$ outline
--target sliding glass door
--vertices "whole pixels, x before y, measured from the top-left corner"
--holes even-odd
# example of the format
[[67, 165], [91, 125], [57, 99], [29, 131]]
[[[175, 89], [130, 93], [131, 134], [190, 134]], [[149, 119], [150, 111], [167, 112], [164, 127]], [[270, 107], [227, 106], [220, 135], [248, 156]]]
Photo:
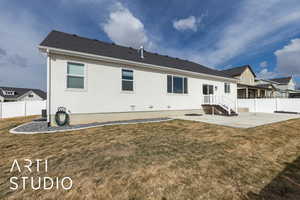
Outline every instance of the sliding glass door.
[[214, 93], [214, 86], [213, 85], [203, 84], [203, 95], [213, 95]]

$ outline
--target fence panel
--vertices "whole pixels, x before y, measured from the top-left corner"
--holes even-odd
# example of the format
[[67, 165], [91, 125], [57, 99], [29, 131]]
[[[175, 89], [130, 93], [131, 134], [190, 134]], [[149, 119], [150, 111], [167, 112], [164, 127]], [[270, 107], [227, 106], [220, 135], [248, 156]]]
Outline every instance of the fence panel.
[[5, 118], [18, 117], [34, 115], [39, 115], [41, 114], [41, 110], [46, 108], [46, 101], [22, 101], [18, 102], [4, 102], [0, 104], [0, 118]]
[[26, 116], [35, 115], [40, 115], [42, 109], [46, 109], [46, 101], [27, 101], [26, 104]]
[[25, 106], [24, 102], [4, 102], [6, 103], [2, 103], [2, 118], [6, 118], [15, 117], [24, 116], [25, 112]]
[[272, 113], [277, 110], [276, 107], [276, 100], [275, 98], [271, 98], [269, 99], [255, 99], [256, 108], [256, 112]]
[[277, 108], [278, 106], [277, 111], [285, 111], [296, 112], [300, 112], [300, 98], [290, 98], [288, 99], [277, 99], [278, 103], [277, 106]]
[[270, 99], [238, 99], [238, 107], [241, 108], [248, 108], [250, 113], [251, 112], [256, 112], [273, 113], [276, 111], [295, 112], [300, 112], [300, 99], [284, 98], [272, 98]]
[[249, 110], [249, 112], [256, 112], [255, 109], [255, 103], [254, 99], [238, 99], [238, 108], [248, 108]]

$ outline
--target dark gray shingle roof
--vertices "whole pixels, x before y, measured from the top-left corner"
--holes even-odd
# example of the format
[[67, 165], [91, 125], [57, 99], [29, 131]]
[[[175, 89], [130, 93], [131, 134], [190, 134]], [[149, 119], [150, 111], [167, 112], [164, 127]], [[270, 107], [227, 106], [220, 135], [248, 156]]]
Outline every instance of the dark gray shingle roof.
[[[26, 93], [30, 91], [32, 91], [38, 95], [45, 100], [47, 97], [46, 98], [46, 93], [44, 91], [37, 89], [23, 88], [7, 87], [1, 87], [0, 85], [0, 96], [4, 97], [5, 98], [18, 98]], [[3, 89], [5, 91], [13, 91], [16, 93], [13, 95], [6, 95], [3, 93]]]
[[241, 66], [228, 69], [224, 70], [221, 71], [224, 73], [225, 73], [231, 77], [239, 76], [240, 75], [241, 75], [248, 67], [254, 76], [255, 78], [256, 76], [256, 75], [252, 69], [250, 65], [243, 65], [245, 66]]
[[288, 84], [292, 78], [293, 77], [280, 77], [282, 78], [277, 78], [271, 79], [269, 80], [276, 82], [280, 84]]
[[49, 47], [91, 54], [109, 57], [132, 61], [149, 64], [158, 65], [158, 66], [176, 69], [199, 73], [229, 78], [232, 78], [224, 73], [220, 71], [209, 68], [194, 62], [157, 54], [146, 51], [144, 53], [144, 59], [139, 58], [138, 54], [136, 49], [129, 47], [120, 46], [112, 43], [108, 43], [92, 39], [90, 39], [70, 34], [57, 31], [54, 30], [48, 34], [48, 35], [40, 45], [41, 46]]

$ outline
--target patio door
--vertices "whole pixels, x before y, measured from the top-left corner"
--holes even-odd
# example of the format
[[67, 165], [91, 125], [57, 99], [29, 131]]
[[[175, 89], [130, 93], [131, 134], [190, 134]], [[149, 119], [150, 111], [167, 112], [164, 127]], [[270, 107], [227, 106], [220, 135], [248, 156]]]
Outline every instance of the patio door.
[[203, 84], [203, 95], [214, 95], [214, 86], [213, 85]]
[[206, 104], [213, 104], [215, 100], [214, 99], [214, 87], [213, 85], [203, 84], [203, 100], [204, 98], [203, 103]]

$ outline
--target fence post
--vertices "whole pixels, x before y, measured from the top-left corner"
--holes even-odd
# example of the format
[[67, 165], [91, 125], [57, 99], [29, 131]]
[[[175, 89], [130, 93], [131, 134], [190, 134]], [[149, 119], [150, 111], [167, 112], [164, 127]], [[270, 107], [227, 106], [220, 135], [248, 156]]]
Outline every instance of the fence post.
[[24, 115], [26, 119], [26, 101], [24, 101]]
[[0, 102], [0, 119], [4, 118], [2, 116], [2, 102]]
[[235, 99], [235, 106], [236, 112], [238, 115], [238, 99]]

